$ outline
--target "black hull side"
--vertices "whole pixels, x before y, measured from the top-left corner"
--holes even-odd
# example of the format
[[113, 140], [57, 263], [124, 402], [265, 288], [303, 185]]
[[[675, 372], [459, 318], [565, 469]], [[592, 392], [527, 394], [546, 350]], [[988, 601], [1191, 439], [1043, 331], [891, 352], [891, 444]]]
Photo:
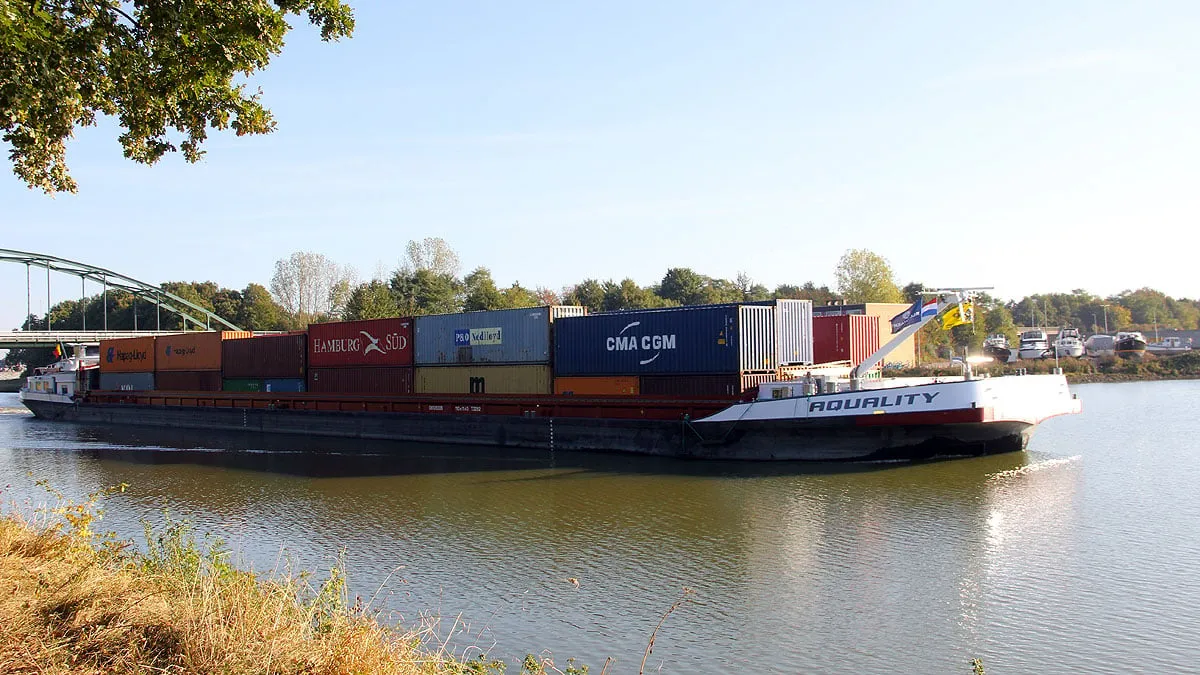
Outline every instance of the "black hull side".
[[229, 431], [541, 449], [616, 452], [703, 459], [841, 461], [925, 459], [940, 456], [971, 456], [1024, 450], [1034, 428], [1026, 423], [1002, 422], [920, 425], [860, 426], [853, 419], [781, 420], [718, 424], [639, 420], [352, 412], [325, 412], [282, 410], [121, 405], [73, 404], [28, 401], [24, 402], [38, 418], [70, 422]]

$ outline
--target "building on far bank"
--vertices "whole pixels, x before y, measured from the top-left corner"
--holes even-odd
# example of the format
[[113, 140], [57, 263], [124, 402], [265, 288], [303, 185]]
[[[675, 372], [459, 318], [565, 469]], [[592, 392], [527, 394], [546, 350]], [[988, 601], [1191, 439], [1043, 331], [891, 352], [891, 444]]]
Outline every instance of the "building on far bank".
[[[892, 337], [890, 319], [911, 306], [911, 303], [862, 303], [858, 304], [832, 304], [820, 306], [813, 305], [813, 317], [853, 314], [872, 316], [878, 318], [880, 345], [886, 344]], [[912, 366], [917, 364], [916, 336], [911, 336], [885, 357], [884, 364], [901, 364], [905, 366]]]

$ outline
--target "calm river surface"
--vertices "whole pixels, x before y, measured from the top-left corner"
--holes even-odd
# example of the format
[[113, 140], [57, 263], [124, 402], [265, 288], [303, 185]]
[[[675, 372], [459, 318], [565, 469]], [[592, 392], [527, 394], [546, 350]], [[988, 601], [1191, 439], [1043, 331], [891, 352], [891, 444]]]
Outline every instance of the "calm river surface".
[[247, 563], [269, 571], [286, 558], [302, 569], [326, 570], [343, 548], [353, 590], [376, 604], [411, 625], [427, 614], [443, 616], [443, 635], [461, 617], [456, 645], [478, 645], [505, 659], [549, 650], [560, 665], [572, 655], [599, 671], [607, 656], [616, 660], [609, 673], [636, 673], [651, 629], [687, 586], [697, 595], [665, 622], [646, 670], [666, 672], [969, 673], [969, 659], [983, 657], [989, 673], [1193, 672], [1200, 660], [1200, 423], [1200, 381], [1077, 385], [1085, 414], [1044, 423], [1027, 453], [914, 465], [703, 464], [632, 457], [537, 453], [503, 459], [496, 450], [429, 446], [398, 455], [392, 445], [81, 426], [41, 422], [23, 413], [14, 395], [0, 395], [0, 485], [5, 503], [46, 500], [31, 479], [44, 478], [73, 496], [125, 481], [131, 488], [108, 501], [104, 527], [141, 541], [141, 517], [160, 522], [163, 508], [228, 541]]

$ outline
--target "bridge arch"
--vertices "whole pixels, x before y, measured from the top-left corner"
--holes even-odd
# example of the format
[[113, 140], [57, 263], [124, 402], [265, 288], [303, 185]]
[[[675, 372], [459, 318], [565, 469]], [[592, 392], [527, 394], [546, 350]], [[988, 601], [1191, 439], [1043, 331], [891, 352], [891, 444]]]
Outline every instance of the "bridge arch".
[[189, 323], [211, 329], [241, 330], [230, 321], [204, 308], [159, 287], [107, 269], [51, 255], [0, 248], [0, 262], [23, 264], [27, 267], [27, 319], [31, 314], [30, 271], [33, 267], [45, 268], [47, 276], [47, 321], [49, 329], [49, 312], [51, 304], [50, 272], [63, 273], [79, 277], [84, 285], [88, 280], [103, 285], [105, 299], [105, 321], [107, 321], [107, 292], [109, 288], [131, 293], [135, 300], [141, 298], [154, 304], [159, 310], [156, 315], [159, 324], [155, 329], [161, 329], [161, 309], [180, 316], [186, 331]]

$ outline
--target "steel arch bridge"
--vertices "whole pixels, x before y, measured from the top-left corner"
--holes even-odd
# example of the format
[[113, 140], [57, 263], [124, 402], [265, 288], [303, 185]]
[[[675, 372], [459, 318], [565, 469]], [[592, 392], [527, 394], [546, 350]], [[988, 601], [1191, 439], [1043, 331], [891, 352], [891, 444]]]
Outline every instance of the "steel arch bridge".
[[[24, 264], [27, 270], [27, 306], [26, 317], [31, 316], [31, 295], [30, 287], [32, 267], [44, 268], [46, 272], [47, 314], [47, 327], [45, 333], [53, 332], [49, 317], [49, 310], [51, 306], [51, 272], [62, 273], [79, 277], [81, 285], [81, 299], [86, 296], [86, 282], [91, 281], [103, 287], [104, 303], [104, 321], [103, 332], [107, 334], [107, 294], [109, 289], [126, 292], [133, 295], [135, 301], [142, 299], [156, 306], [156, 324], [153, 331], [161, 331], [161, 312], [164, 310], [181, 318], [185, 331], [190, 324], [210, 330], [216, 328], [232, 330], [240, 330], [236, 325], [215, 313], [161, 288], [111, 270], [51, 255], [0, 248], [0, 262]], [[86, 322], [78, 337], [98, 335], [97, 331], [87, 332]], [[32, 340], [34, 331], [24, 331]], [[150, 334], [150, 329], [141, 331]]]

